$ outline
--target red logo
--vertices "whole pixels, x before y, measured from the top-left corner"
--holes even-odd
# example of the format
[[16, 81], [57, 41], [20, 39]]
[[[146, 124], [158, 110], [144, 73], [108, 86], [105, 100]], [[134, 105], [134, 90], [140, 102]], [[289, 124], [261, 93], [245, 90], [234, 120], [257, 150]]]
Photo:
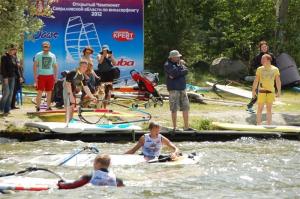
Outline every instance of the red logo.
[[127, 67], [131, 67], [135, 65], [135, 61], [130, 59], [122, 58], [118, 60], [116, 64], [116, 66]]
[[135, 37], [135, 36], [134, 32], [128, 30], [122, 29], [115, 31], [112, 33], [113, 40], [114, 38], [115, 40], [123, 42], [124, 41], [130, 41], [134, 39]]

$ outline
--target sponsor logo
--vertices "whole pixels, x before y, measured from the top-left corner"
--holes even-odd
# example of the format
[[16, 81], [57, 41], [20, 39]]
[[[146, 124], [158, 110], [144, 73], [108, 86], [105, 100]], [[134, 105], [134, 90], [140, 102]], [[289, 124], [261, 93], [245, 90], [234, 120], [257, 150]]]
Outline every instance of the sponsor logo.
[[112, 33], [113, 40], [114, 39], [118, 41], [124, 42], [126, 41], [130, 41], [134, 39], [135, 37], [135, 36], [134, 32], [128, 30], [122, 29], [115, 31]]
[[35, 40], [42, 39], [57, 39], [59, 35], [59, 33], [57, 32], [52, 32], [42, 31], [38, 31], [35, 35], [34, 33], [34, 38]]
[[116, 66], [125, 67], [131, 67], [135, 66], [135, 61], [131, 59], [123, 58], [119, 58], [121, 59], [117, 60]]

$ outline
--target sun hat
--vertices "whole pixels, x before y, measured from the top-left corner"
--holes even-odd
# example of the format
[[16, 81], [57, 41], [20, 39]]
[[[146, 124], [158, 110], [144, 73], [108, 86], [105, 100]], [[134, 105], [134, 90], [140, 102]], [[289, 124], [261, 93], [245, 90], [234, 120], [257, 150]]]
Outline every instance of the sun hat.
[[170, 50], [169, 57], [169, 58], [174, 57], [181, 57], [182, 56], [179, 52], [178, 50], [172, 50], [171, 52]]
[[106, 50], [109, 51], [109, 46], [105, 44], [106, 45], [102, 45], [102, 50]]

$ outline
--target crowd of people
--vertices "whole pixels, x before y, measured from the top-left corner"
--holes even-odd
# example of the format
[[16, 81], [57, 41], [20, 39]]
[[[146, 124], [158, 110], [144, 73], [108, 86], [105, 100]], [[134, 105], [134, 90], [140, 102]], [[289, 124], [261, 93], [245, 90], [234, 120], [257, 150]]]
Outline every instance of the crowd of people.
[[[97, 100], [94, 94], [98, 88], [102, 88], [105, 95], [102, 105], [103, 108], [107, 108], [113, 87], [113, 81], [120, 76], [120, 71], [116, 66], [116, 60], [108, 45], [103, 45], [101, 50], [96, 57], [98, 64], [96, 71], [92, 57], [94, 51], [90, 46], [84, 47], [78, 67], [71, 71], [66, 72], [63, 82], [63, 101], [67, 112], [66, 117], [66, 121], [72, 120], [74, 109], [76, 105], [76, 99], [75, 94], [82, 90], [82, 95], [81, 100], [87, 97], [91, 100]], [[253, 98], [247, 106], [247, 111], [254, 112], [252, 108], [254, 104], [258, 101], [257, 117], [257, 125], [261, 124], [261, 112], [265, 104], [267, 108], [267, 124], [271, 124], [271, 117], [272, 105], [276, 96], [280, 95], [281, 89], [280, 76], [279, 71], [276, 67], [276, 59], [273, 54], [269, 52], [269, 47], [266, 41], [259, 42], [259, 54], [253, 59], [250, 72], [253, 76]], [[184, 126], [184, 130], [190, 130], [189, 125], [189, 100], [186, 91], [186, 78], [188, 71], [185, 61], [181, 59], [182, 55], [176, 50], [172, 50], [169, 54], [168, 58], [164, 65], [167, 89], [169, 93], [169, 104], [173, 126], [173, 130], [177, 131], [177, 112], [182, 111]], [[56, 56], [50, 51], [51, 47], [50, 42], [46, 41], [42, 43], [42, 51], [37, 53], [34, 58], [33, 70], [34, 80], [34, 84], [37, 90], [36, 105], [36, 111], [40, 111], [41, 100], [43, 92], [46, 92], [47, 100], [47, 110], [51, 110], [51, 105], [54, 87], [58, 77], [58, 66]], [[3, 116], [7, 116], [11, 109], [16, 109], [16, 94], [24, 81], [22, 63], [17, 56], [17, 46], [11, 45], [5, 54], [1, 58], [2, 92], [2, 97], [0, 103], [0, 111]]]

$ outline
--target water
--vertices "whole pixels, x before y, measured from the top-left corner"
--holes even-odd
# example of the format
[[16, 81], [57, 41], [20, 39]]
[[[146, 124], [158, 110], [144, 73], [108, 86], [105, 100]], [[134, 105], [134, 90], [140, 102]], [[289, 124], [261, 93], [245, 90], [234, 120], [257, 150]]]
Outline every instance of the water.
[[[52, 190], [40, 192], [25, 192], [2, 196], [2, 198], [68, 198], [76, 199], [81, 198], [159, 198], [163, 199], [170, 198], [249, 198], [300, 198], [300, 142], [284, 140], [255, 140], [250, 138], [246, 138], [231, 142], [204, 142], [200, 143], [192, 142], [175, 143], [179, 148], [186, 153], [196, 151], [201, 155], [201, 161], [196, 165], [173, 166], [157, 165], [153, 164], [149, 165], [128, 166], [114, 167], [113, 169], [117, 176], [123, 179], [126, 186], [125, 188], [111, 188], [87, 186], [72, 190]], [[49, 153], [68, 153], [75, 148], [86, 146], [87, 143], [79, 142], [70, 142], [57, 140], [19, 143], [1, 139], [0, 143], [0, 172], [16, 171], [21, 169], [18, 163], [21, 159], [33, 157], [37, 155]], [[120, 144], [102, 143], [94, 143], [103, 153], [119, 154], [124, 153], [128, 149], [133, 146], [133, 143]], [[64, 167], [48, 167], [69, 179], [76, 179], [82, 174], [89, 173], [92, 167], [86, 168], [72, 169]], [[42, 177], [54, 177], [48, 174], [38, 174]], [[8, 161], [2, 161], [8, 157], [13, 157]], [[23, 168], [32, 165], [22, 165]]]

